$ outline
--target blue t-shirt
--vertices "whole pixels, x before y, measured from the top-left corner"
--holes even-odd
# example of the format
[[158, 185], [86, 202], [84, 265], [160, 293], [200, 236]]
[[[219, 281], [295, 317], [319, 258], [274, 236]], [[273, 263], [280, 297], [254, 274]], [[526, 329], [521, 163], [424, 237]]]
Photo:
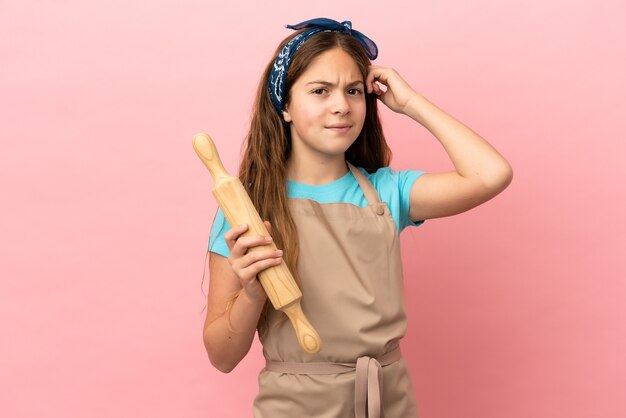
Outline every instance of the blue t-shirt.
[[[381, 200], [387, 204], [399, 233], [408, 226], [420, 226], [424, 220], [414, 222], [409, 218], [410, 200], [410, 191], [415, 181], [426, 172], [415, 170], [405, 170], [395, 171], [388, 167], [383, 167], [372, 173], [368, 173], [364, 168], [358, 168], [369, 180], [377, 191]], [[349, 203], [361, 207], [367, 206], [367, 201], [353, 173], [349, 170], [346, 175], [330, 183], [323, 185], [310, 185], [287, 180], [287, 198], [301, 198], [313, 200], [322, 203]], [[224, 234], [231, 228], [219, 207], [211, 230], [208, 250], [228, 258], [229, 250], [224, 239]]]

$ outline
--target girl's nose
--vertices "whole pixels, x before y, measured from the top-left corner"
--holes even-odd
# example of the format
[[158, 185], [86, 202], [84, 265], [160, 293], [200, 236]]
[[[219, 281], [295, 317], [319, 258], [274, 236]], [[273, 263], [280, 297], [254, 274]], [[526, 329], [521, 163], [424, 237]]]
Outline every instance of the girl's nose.
[[350, 104], [346, 95], [342, 92], [337, 92], [333, 98], [332, 107], [332, 112], [335, 114], [347, 114], [350, 110]]

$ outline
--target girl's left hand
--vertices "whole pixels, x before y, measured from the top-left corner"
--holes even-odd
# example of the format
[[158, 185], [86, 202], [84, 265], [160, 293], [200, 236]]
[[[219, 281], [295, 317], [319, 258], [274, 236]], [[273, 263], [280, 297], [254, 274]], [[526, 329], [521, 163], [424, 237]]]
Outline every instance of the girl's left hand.
[[[406, 114], [406, 108], [411, 99], [418, 95], [398, 73], [397, 71], [392, 68], [374, 66], [370, 66], [366, 81], [367, 92], [376, 94], [378, 98], [388, 107], [395, 112]], [[384, 85], [387, 89], [383, 90], [378, 83]]]

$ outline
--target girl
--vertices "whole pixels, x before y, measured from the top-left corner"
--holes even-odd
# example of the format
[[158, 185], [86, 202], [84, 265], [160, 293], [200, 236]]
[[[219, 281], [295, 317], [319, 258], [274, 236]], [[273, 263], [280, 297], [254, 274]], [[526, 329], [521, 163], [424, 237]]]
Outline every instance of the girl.
[[[298, 31], [281, 43], [261, 78], [239, 176], [273, 237], [242, 237], [247, 225], [229, 227], [219, 209], [211, 231], [209, 264], [210, 280], [204, 341], [211, 363], [222, 372], [230, 372], [249, 351], [257, 329], [268, 366], [259, 375], [260, 390], [254, 404], [254, 417], [376, 417], [417, 417], [415, 397], [406, 363], [400, 354], [399, 343], [406, 329], [399, 241], [398, 235], [405, 226], [419, 226], [427, 219], [454, 215], [480, 205], [502, 191], [512, 180], [512, 170], [506, 160], [485, 140], [412, 89], [394, 69], [370, 65], [378, 53], [375, 43], [345, 22], [318, 18], [287, 27]], [[391, 153], [385, 141], [377, 110], [378, 100], [395, 112], [403, 113], [428, 129], [439, 141], [452, 160], [456, 170], [442, 173], [426, 173], [416, 170], [394, 171], [389, 168]], [[256, 274], [284, 259], [301, 287], [303, 310], [322, 338], [322, 348], [315, 356], [302, 352], [289, 321], [271, 307]], [[247, 251], [251, 248], [267, 244], [273, 239], [280, 250]]]

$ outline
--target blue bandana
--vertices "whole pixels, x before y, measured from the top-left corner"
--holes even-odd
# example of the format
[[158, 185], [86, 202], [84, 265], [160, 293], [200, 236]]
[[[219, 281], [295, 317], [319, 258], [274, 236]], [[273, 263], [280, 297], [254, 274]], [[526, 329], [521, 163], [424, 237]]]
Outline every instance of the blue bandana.
[[282, 112], [284, 107], [283, 96], [286, 91], [286, 74], [293, 56], [297, 50], [305, 41], [318, 32], [325, 31], [343, 32], [349, 34], [362, 44], [365, 50], [366, 55], [373, 61], [378, 55], [378, 49], [375, 43], [360, 32], [352, 29], [350, 21], [338, 22], [334, 20], [325, 18], [316, 18], [299, 23], [295, 25], [287, 25], [286, 27], [294, 30], [307, 29], [290, 40], [282, 49], [275, 61], [269, 79], [269, 89], [271, 100], [282, 119]]

